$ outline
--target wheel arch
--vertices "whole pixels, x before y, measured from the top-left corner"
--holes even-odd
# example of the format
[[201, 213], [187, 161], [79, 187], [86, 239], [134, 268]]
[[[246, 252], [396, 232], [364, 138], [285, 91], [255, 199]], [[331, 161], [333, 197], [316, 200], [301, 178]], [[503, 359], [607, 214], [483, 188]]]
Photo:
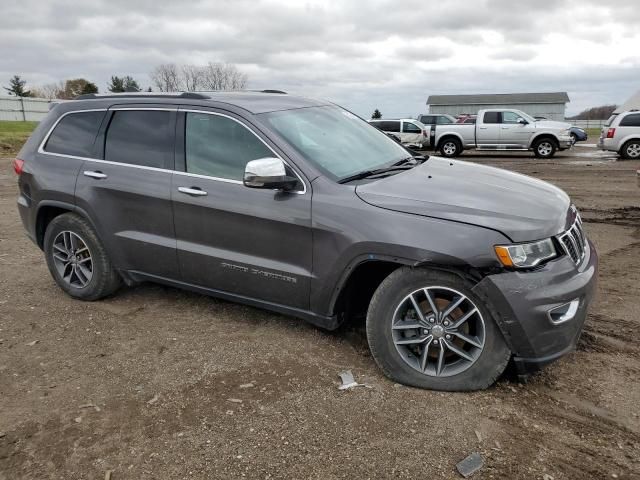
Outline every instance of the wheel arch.
[[461, 135], [457, 133], [451, 132], [446, 132], [448, 133], [443, 133], [437, 141], [436, 144], [436, 149], [439, 149], [445, 141], [450, 140], [448, 139], [453, 139], [457, 140], [460, 144], [461, 150], [464, 150], [465, 144], [464, 146], [464, 141]]
[[66, 213], [75, 213], [89, 222], [95, 230], [95, 225], [87, 213], [82, 209], [72, 204], [56, 201], [46, 200], [39, 203], [36, 215], [35, 232], [37, 244], [41, 250], [44, 246], [44, 238], [47, 227], [54, 218]]
[[539, 141], [543, 139], [548, 139], [554, 142], [556, 149], [558, 149], [560, 145], [558, 138], [553, 133], [547, 132], [541, 132], [532, 138], [529, 145], [529, 148], [533, 148], [535, 144]]
[[617, 153], [621, 155], [623, 154], [623, 151], [627, 143], [634, 141], [636, 142], [640, 142], [640, 136], [636, 135], [629, 135], [621, 140], [620, 142], [620, 146]]

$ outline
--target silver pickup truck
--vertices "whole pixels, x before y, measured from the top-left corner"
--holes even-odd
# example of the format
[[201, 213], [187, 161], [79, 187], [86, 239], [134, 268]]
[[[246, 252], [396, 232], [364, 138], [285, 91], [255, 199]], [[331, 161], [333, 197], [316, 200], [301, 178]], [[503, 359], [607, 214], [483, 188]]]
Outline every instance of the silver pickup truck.
[[464, 149], [514, 151], [533, 151], [536, 157], [543, 158], [552, 158], [557, 151], [571, 148], [572, 142], [570, 135], [570, 124], [561, 122], [545, 120], [537, 120], [522, 111], [513, 109], [485, 109], [478, 112], [476, 124], [458, 124], [432, 125], [430, 131], [430, 146], [439, 151], [443, 157], [455, 157], [461, 154]]

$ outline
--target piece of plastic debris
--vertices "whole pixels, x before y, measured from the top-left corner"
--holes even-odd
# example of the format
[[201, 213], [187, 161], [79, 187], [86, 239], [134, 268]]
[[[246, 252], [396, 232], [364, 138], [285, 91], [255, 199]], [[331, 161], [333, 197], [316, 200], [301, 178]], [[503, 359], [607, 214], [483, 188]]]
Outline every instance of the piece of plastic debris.
[[483, 467], [484, 461], [482, 457], [479, 453], [475, 452], [470, 455], [458, 463], [456, 467], [459, 473], [465, 478], [469, 477]]
[[245, 383], [247, 384], [242, 384], [238, 387], [242, 389], [251, 388], [255, 386], [253, 383]]
[[81, 423], [82, 421], [82, 417], [77, 417], [73, 420], [77, 423]]
[[112, 470], [107, 470], [105, 473], [104, 480], [111, 480]]
[[237, 403], [239, 404], [243, 403], [243, 400], [235, 398], [229, 398], [226, 400], [233, 403]]
[[26, 344], [28, 346], [35, 346], [38, 342], [39, 344], [39, 340], [35, 340]]
[[342, 385], [338, 386], [339, 390], [344, 390], [360, 386], [368, 386], [364, 384], [360, 384], [356, 382], [352, 373], [351, 370], [348, 370], [343, 372], [339, 373], [339, 375], [342, 381]]
[[543, 473], [543, 480], [554, 480], [554, 477], [550, 475], [545, 473], [544, 475]]
[[478, 442], [482, 442], [482, 436], [480, 431], [476, 430], [474, 431], [477, 438]]
[[148, 401], [147, 400], [147, 404], [151, 405], [155, 403], [159, 400], [159, 396], [156, 394], [155, 396]]

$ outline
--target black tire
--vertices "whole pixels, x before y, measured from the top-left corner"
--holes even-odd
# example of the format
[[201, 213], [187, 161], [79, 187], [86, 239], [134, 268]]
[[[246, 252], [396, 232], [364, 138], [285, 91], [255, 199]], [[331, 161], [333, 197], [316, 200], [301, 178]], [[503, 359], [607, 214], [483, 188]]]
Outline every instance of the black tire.
[[626, 142], [620, 150], [620, 154], [622, 158], [632, 160], [636, 160], [640, 159], [640, 139], [634, 139]]
[[462, 145], [458, 138], [453, 137], [443, 139], [440, 143], [439, 148], [440, 154], [444, 157], [450, 158], [459, 156], [462, 151]]
[[555, 154], [557, 150], [557, 146], [556, 142], [552, 138], [544, 137], [535, 141], [532, 147], [534, 152], [534, 155], [538, 158], [552, 158]]
[[[88, 301], [100, 299], [114, 293], [121, 286], [121, 278], [113, 267], [103, 246], [89, 222], [75, 213], [66, 213], [54, 218], [47, 227], [44, 238], [44, 251], [47, 265], [52, 276], [60, 288], [73, 298]], [[60, 272], [60, 261], [54, 258], [54, 253], [61, 255], [60, 250], [54, 247], [54, 243], [65, 232], [69, 232], [86, 245], [90, 262], [91, 277], [84, 286], [73, 285], [70, 280], [65, 280]], [[64, 272], [70, 271], [65, 268]]]
[[[387, 377], [399, 383], [420, 388], [448, 391], [468, 391], [484, 389], [492, 385], [503, 372], [509, 362], [511, 354], [496, 323], [488, 309], [472, 291], [472, 284], [453, 273], [419, 268], [403, 267], [394, 271], [383, 281], [374, 294], [369, 307], [366, 322], [367, 336], [370, 349], [375, 360]], [[395, 331], [392, 327], [396, 310], [411, 293], [427, 287], [452, 289], [464, 295], [478, 309], [484, 330], [484, 344], [473, 362], [462, 371], [448, 376], [438, 376], [420, 371], [410, 364], [402, 357], [394, 339]], [[455, 361], [457, 356], [451, 355]], [[457, 359], [459, 363], [464, 359]]]
[[571, 133], [570, 136], [572, 140], [572, 144], [576, 144], [578, 140], [577, 135], [573, 133]]

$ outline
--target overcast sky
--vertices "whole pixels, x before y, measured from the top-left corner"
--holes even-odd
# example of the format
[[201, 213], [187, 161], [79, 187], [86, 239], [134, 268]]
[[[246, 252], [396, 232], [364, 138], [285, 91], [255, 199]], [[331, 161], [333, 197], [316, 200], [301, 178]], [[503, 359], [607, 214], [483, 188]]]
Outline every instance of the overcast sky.
[[640, 6], [638, 0], [537, 0], [533, 1], [499, 0], [336, 0], [332, 1], [300, 0], [210, 0], [199, 2], [168, 0], [93, 0], [89, 1], [43, 0], [0, 0], [0, 84], [7, 85], [11, 75], [19, 74], [32, 85], [82, 76], [95, 82], [103, 92], [111, 75], [132, 75], [144, 87], [151, 85], [148, 74], [155, 65], [166, 62], [203, 64], [209, 61], [234, 63], [249, 76], [249, 88], [279, 88], [289, 92], [329, 99], [367, 116], [378, 107], [386, 117], [412, 115], [426, 111], [425, 100], [431, 94], [569, 91], [568, 113], [607, 103], [620, 103], [640, 88]]

